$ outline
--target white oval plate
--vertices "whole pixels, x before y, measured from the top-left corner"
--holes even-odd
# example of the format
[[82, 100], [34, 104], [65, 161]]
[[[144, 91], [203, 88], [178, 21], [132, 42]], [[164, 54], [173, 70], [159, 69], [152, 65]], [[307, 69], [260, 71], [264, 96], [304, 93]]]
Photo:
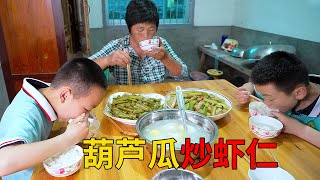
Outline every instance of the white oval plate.
[[[104, 110], [104, 114], [109, 117], [117, 121], [121, 122], [125, 124], [131, 125], [135, 125], [137, 121], [137, 120], [124, 119], [122, 118], [112, 116], [109, 112], [110, 111], [109, 104], [112, 104], [113, 100], [113, 98], [115, 98], [119, 96], [121, 96], [125, 94], [129, 94], [130, 95], [134, 93], [122, 92], [118, 92], [109, 96], [108, 101]], [[146, 98], [150, 98], [161, 99], [161, 106], [162, 104], [165, 108], [165, 97], [163, 95], [155, 93], [150, 93], [148, 94], [135, 94]]]
[[[206, 116], [212, 119], [214, 121], [221, 119], [224, 117], [231, 111], [232, 107], [232, 102], [225, 96], [219, 93], [205, 89], [193, 88], [187, 88], [182, 90], [183, 91], [196, 91], [203, 92], [214, 95], [221, 99], [225, 100], [225, 103], [230, 107], [228, 111], [222, 114], [217, 115], [213, 116]], [[170, 97], [170, 93], [175, 93], [175, 91], [171, 91], [173, 92], [169, 92], [165, 97], [165, 107], [167, 108], [171, 108], [167, 105], [167, 101], [168, 101]]]

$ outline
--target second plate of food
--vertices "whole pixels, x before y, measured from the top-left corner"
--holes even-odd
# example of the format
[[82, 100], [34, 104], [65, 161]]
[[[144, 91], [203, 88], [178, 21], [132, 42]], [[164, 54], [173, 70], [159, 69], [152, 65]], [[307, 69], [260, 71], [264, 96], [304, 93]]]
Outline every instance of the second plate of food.
[[[232, 103], [228, 98], [223, 95], [219, 93], [208, 90], [202, 89], [195, 89], [191, 88], [193, 89], [186, 89], [182, 90], [184, 98], [185, 104], [184, 108], [187, 110], [195, 111], [209, 117], [213, 120], [218, 120], [224, 117], [231, 111], [232, 107]], [[178, 106], [175, 92], [173, 91], [169, 93], [168, 93], [165, 98], [166, 108], [178, 108]]]
[[143, 115], [151, 111], [164, 108], [165, 102], [165, 97], [162, 95], [154, 93], [146, 94], [134, 94], [126, 92], [118, 92], [109, 96], [107, 105], [106, 106], [104, 110], [104, 114], [113, 119], [122, 123], [130, 125], [135, 125], [137, 120]]

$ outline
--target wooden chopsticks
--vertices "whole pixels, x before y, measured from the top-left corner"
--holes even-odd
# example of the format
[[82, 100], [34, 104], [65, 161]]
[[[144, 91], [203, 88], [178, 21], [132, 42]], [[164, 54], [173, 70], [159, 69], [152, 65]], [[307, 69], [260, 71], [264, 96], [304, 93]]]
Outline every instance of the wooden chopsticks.
[[[250, 97], [256, 100], [257, 101], [262, 102], [262, 100], [255, 96], [251, 94], [250, 93]], [[230, 83], [233, 88], [238, 89], [238, 87], [237, 87], [231, 83]]]
[[131, 72], [130, 62], [128, 65], [127, 63], [127, 67], [128, 79], [128, 85], [132, 85], [132, 81]]
[[[132, 80], [131, 69], [130, 64], [131, 63], [127, 64], [127, 74], [128, 80], [127, 78], [128, 84], [128, 85], [132, 85]], [[129, 54], [129, 49], [126, 48], [126, 49], [123, 50]]]

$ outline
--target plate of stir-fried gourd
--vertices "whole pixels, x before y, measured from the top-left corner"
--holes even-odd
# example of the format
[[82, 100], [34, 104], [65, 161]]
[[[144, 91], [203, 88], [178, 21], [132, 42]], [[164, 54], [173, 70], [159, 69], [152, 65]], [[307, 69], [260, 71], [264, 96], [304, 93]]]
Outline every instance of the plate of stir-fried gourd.
[[107, 105], [106, 106], [104, 110], [104, 114], [108, 116], [117, 121], [130, 125], [135, 125], [137, 120], [142, 116], [147, 113], [151, 111], [160, 109], [164, 108], [165, 101], [165, 97], [162, 95], [154, 93], [148, 94], [134, 94], [126, 92], [118, 92], [109, 96]]
[[[208, 90], [202, 89], [185, 89], [183, 90], [182, 90], [184, 98], [185, 105], [184, 106], [185, 110], [188, 110], [195, 111], [209, 117], [213, 120], [217, 120], [222, 118], [226, 116], [230, 111], [232, 108], [232, 103], [228, 98], [223, 95], [219, 93]], [[169, 93], [168, 93], [165, 98], [166, 108], [178, 108], [178, 105], [176, 95], [174, 91]]]

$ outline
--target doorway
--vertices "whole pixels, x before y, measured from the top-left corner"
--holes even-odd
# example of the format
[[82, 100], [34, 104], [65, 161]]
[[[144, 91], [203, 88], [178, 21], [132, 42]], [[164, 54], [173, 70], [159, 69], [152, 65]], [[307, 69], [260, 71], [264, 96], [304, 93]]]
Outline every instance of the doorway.
[[64, 19], [65, 38], [65, 42], [67, 55], [68, 60], [78, 57], [90, 56], [91, 52], [90, 45], [89, 20], [90, 8], [88, 4], [88, 0], [61, 0], [62, 7]]

